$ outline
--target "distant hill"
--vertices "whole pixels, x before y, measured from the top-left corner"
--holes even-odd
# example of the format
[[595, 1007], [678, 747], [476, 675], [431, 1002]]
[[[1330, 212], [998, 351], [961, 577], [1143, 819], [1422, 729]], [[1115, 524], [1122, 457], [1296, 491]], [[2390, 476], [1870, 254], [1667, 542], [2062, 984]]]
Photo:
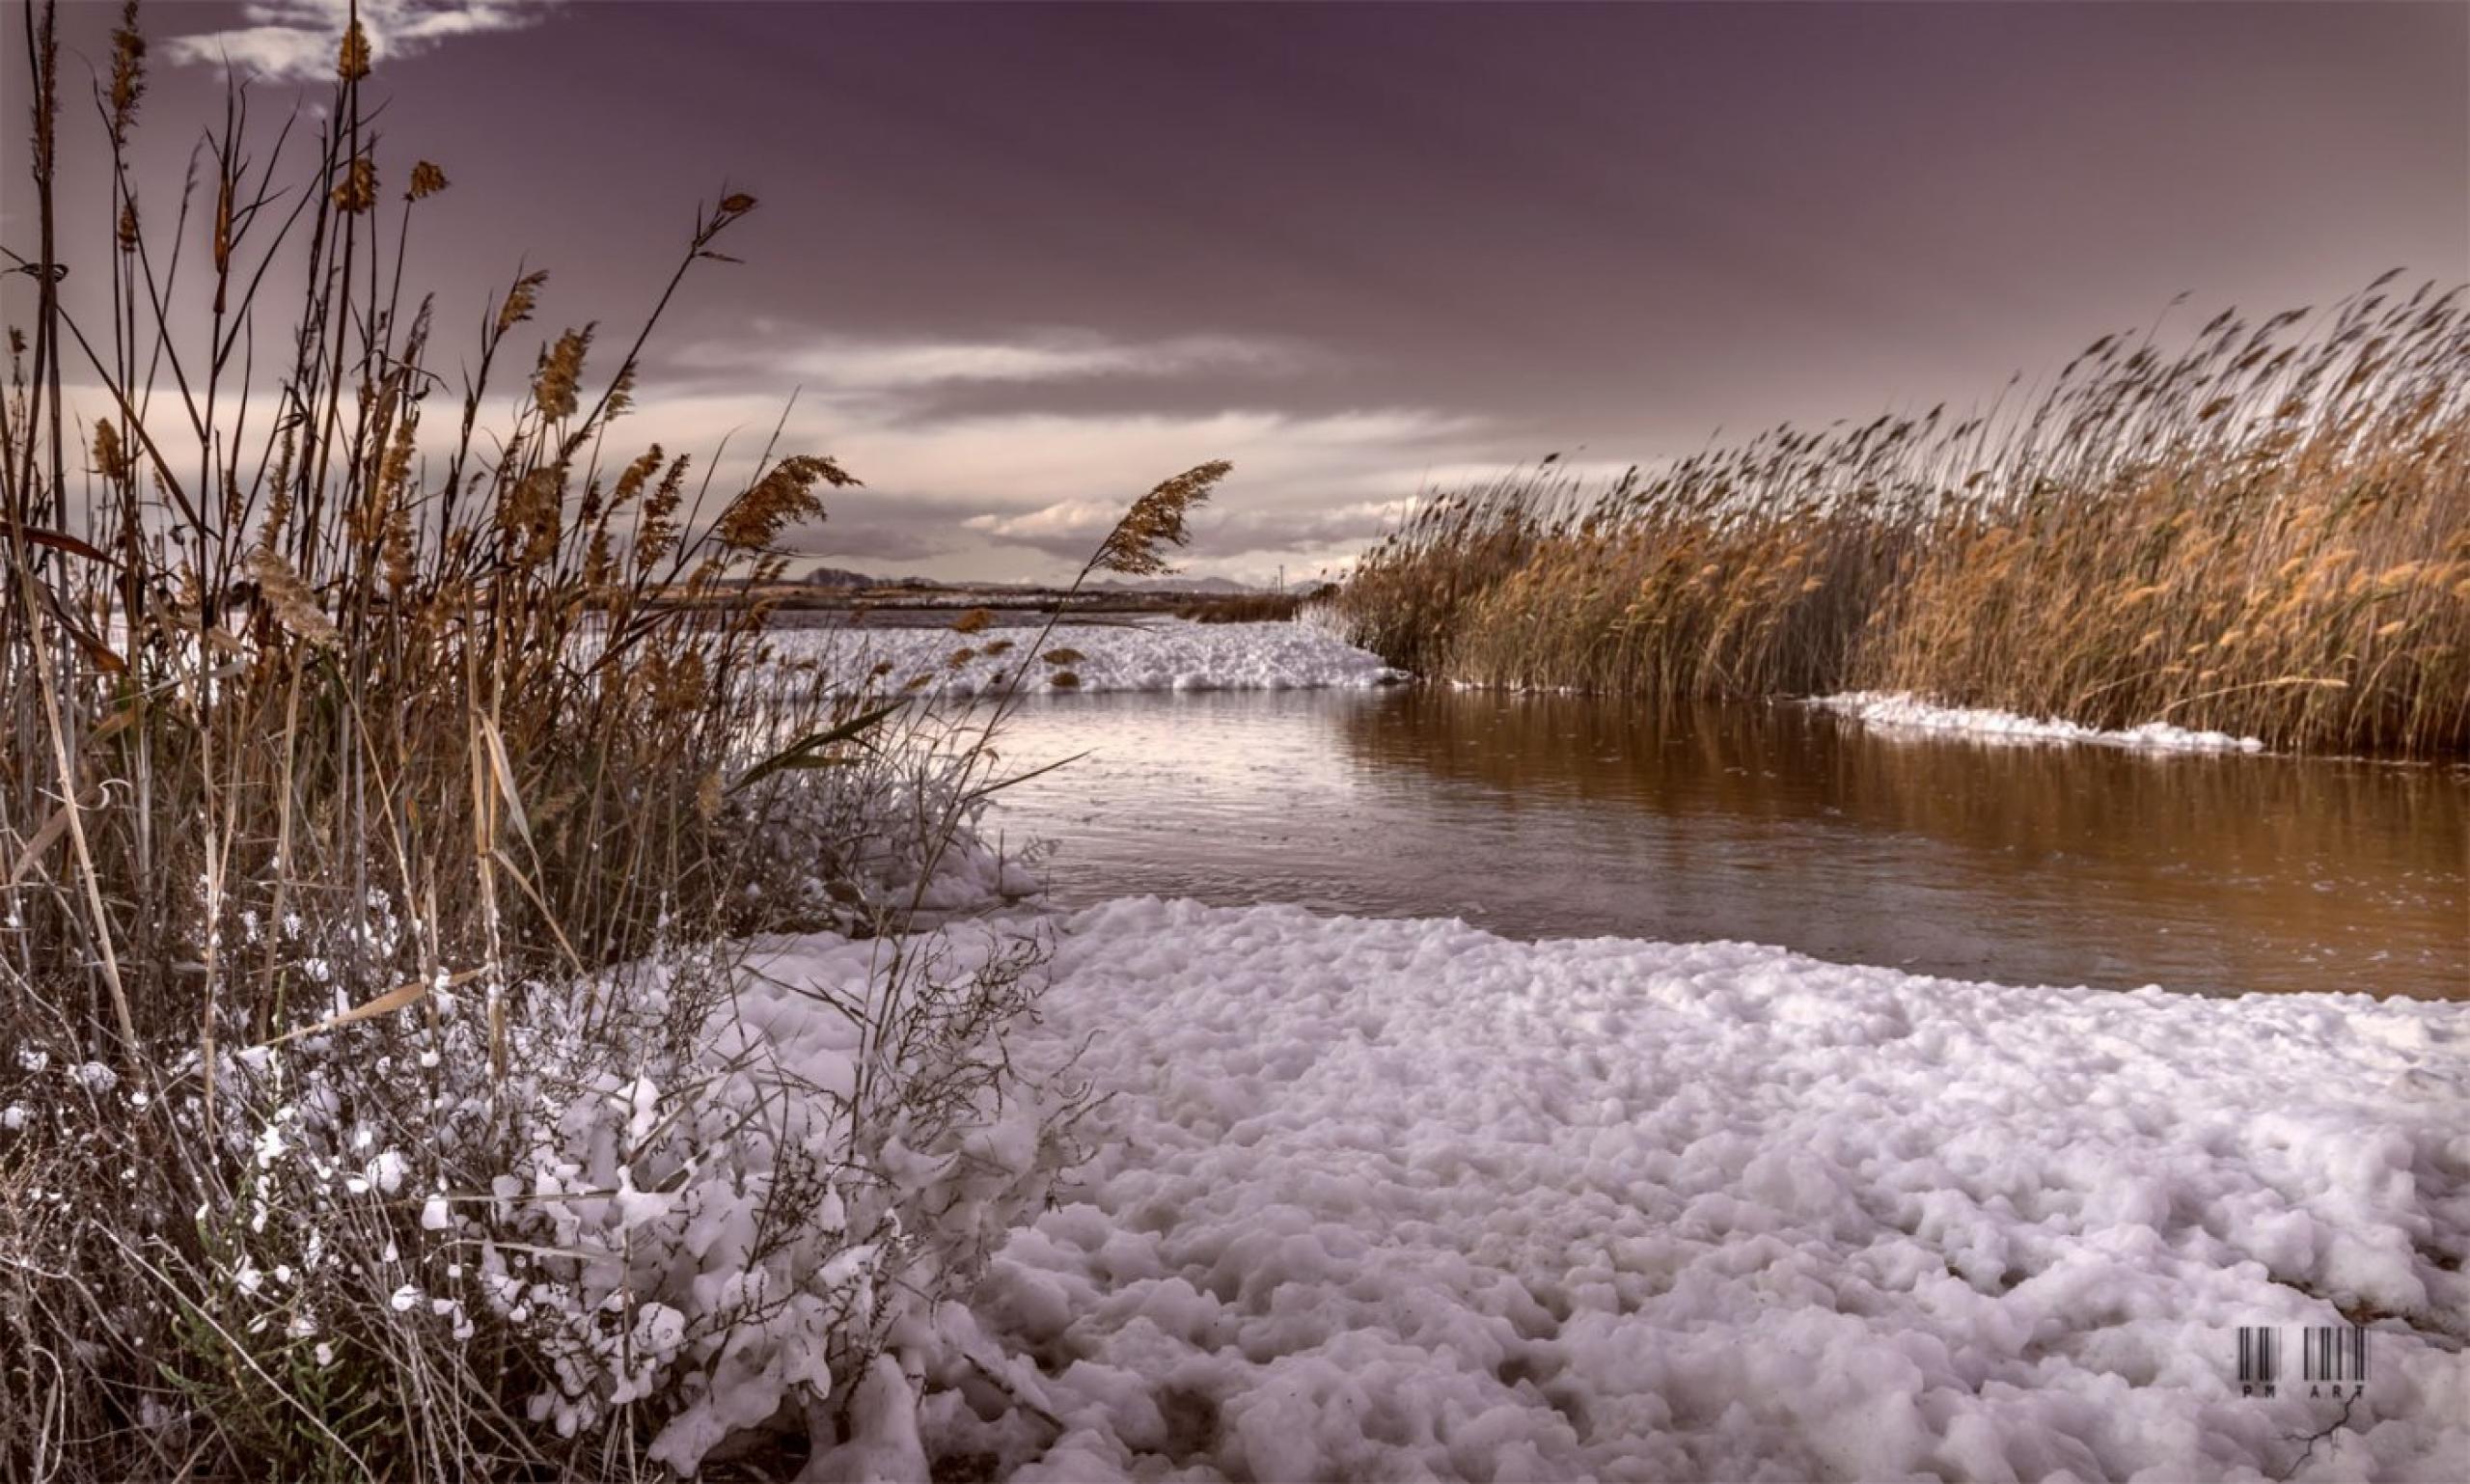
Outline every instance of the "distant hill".
[[1221, 577], [1163, 577], [1137, 581], [1109, 579], [1091, 584], [1094, 588], [1164, 592], [1181, 592], [1202, 594], [1242, 594], [1264, 591]]

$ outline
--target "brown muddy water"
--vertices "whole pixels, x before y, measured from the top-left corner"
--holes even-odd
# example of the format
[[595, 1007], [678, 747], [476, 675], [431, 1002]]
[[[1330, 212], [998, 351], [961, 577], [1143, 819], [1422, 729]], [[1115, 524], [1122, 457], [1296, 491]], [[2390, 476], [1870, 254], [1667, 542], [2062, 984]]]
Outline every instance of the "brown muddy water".
[[991, 822], [1012, 839], [1051, 838], [1057, 848], [1038, 867], [1063, 904], [1146, 892], [1233, 905], [1283, 900], [1332, 913], [1455, 917], [1509, 936], [1735, 940], [1782, 945], [1826, 959], [1972, 979], [2207, 992], [2352, 991], [2470, 1000], [2470, 773], [2353, 760], [2174, 755], [1889, 734], [1790, 703], [1651, 708], [1567, 698], [1509, 697], [1413, 687], [1383, 691], [1093, 695], [1041, 700], [1021, 708], [1003, 749], [1015, 772], [1088, 749], [1090, 757], [1004, 792]]

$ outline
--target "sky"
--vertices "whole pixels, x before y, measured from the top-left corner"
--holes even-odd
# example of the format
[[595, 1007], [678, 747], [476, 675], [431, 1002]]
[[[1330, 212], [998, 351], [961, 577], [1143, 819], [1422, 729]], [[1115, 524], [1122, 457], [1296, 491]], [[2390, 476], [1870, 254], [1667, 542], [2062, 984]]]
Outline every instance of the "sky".
[[[1772, 426], [1987, 402], [2014, 373], [2045, 374], [2107, 330], [2332, 301], [2393, 266], [2449, 285], [2470, 277], [2470, 5], [1990, 3], [1100, 6], [364, 0], [376, 43], [382, 174], [433, 159], [453, 182], [417, 220], [412, 279], [436, 290], [442, 327], [470, 327], [521, 265], [551, 270], [535, 332], [593, 318], [631, 339], [702, 203], [742, 188], [761, 204], [722, 244], [742, 263], [700, 263], [651, 344], [631, 438], [743, 458], [787, 415], [782, 447], [832, 453], [866, 483], [789, 543], [813, 562], [881, 573], [1007, 579], [1068, 573], [1131, 495], [1206, 458], [1236, 464], [1189, 553], [1192, 571], [1255, 581], [1337, 568], [1413, 495], [1543, 457], [1617, 472]], [[330, 96], [334, 0], [150, 6], [155, 51], [136, 157], [163, 215], [230, 66], [250, 76], [253, 115], [269, 125]], [[69, 71], [105, 65], [112, 7], [63, 7]], [[20, 140], [0, 145], [0, 244], [28, 250]], [[20, 12], [7, 8], [0, 91], [14, 131], [25, 84]], [[67, 169], [98, 147], [90, 113], [71, 120]], [[14, 275], [0, 304], [20, 319], [32, 296]]]

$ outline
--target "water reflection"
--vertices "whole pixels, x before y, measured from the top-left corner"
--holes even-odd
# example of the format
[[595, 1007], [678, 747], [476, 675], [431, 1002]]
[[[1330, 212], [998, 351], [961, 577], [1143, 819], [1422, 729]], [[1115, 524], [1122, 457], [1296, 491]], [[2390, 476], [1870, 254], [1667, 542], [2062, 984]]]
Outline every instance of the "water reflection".
[[1026, 709], [1009, 748], [1022, 766], [1089, 748], [1094, 756], [1007, 794], [1000, 823], [1057, 839], [1054, 887], [1066, 901], [1149, 891], [1230, 903], [1276, 900], [1376, 915], [1453, 915], [1521, 937], [1604, 934], [1683, 940], [1728, 938], [1783, 944], [1827, 958], [1969, 977], [2209, 991], [2323, 989], [2470, 999], [2470, 889], [2464, 888], [2470, 788], [2457, 772], [2332, 760], [2194, 756], [1893, 737], [1796, 706], [1711, 706], [1657, 711], [1564, 698], [1511, 698], [1416, 688], [1390, 692], [1087, 697]]

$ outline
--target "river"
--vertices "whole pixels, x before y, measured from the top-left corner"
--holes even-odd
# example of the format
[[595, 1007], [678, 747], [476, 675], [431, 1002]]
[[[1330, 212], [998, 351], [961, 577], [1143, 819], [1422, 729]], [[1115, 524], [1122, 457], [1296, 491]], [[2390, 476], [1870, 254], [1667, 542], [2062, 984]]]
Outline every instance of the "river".
[[2204, 992], [2361, 991], [2379, 996], [2470, 999], [2470, 782], [2460, 770], [2337, 759], [2146, 754], [2103, 747], [2001, 744], [1881, 732], [1792, 703], [1652, 708], [1594, 701], [1407, 688], [1098, 695], [1036, 699], [1023, 705], [1002, 746], [1015, 772], [1087, 750], [1081, 761], [1002, 792], [992, 822], [1012, 840], [1047, 837], [1056, 848], [1039, 866], [1064, 905], [1147, 892], [1230, 905], [1283, 900], [1336, 914], [1457, 918], [1508, 936], [1736, 940], [1783, 945], [1825, 959], [1970, 979]]

